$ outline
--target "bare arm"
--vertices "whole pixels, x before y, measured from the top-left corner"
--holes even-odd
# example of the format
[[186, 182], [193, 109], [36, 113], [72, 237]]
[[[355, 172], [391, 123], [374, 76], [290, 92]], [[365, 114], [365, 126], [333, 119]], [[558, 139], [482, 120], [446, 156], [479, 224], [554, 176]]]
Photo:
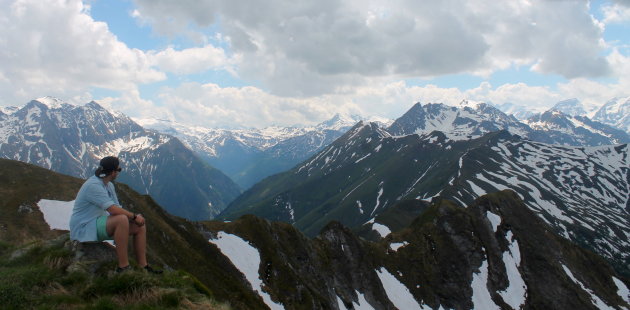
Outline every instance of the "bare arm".
[[111, 205], [110, 207], [106, 209], [110, 214], [115, 215], [125, 215], [129, 220], [135, 223], [140, 226], [144, 225], [145, 221], [143, 216], [140, 214], [135, 214], [116, 205]]

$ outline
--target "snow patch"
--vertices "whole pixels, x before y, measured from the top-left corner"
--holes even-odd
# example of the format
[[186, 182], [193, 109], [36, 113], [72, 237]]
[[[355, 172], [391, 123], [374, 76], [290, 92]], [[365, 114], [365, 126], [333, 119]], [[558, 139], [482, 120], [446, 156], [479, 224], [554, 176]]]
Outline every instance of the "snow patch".
[[268, 293], [264, 292], [262, 287], [263, 283], [258, 272], [260, 264], [260, 255], [257, 249], [238, 236], [221, 231], [217, 233], [217, 239], [209, 239], [209, 241], [217, 246], [223, 254], [229, 258], [235, 267], [243, 273], [254, 290], [262, 297], [264, 302], [273, 310], [278, 309], [284, 309], [283, 305], [272, 301], [270, 296]]
[[390, 301], [399, 309], [431, 309], [430, 307], [423, 305], [421, 306], [415, 299], [407, 287], [400, 282], [395, 276], [388, 272], [385, 268], [382, 267], [378, 270], [376, 270], [377, 274]]
[[511, 242], [507, 251], [503, 253], [503, 260], [508, 278], [508, 287], [503, 291], [499, 291], [499, 293], [505, 302], [514, 309], [520, 309], [521, 305], [525, 304], [527, 293], [527, 287], [518, 269], [521, 261], [520, 249], [517, 240], [513, 240], [513, 234], [509, 230], [506, 236], [507, 240]]
[[343, 199], [340, 201], [342, 202], [351, 194], [359, 187], [363, 184], [368, 180], [372, 177], [368, 178], [362, 182], [345, 195]]
[[506, 186], [492, 181], [485, 177], [482, 173], [478, 173], [475, 177], [476, 179], [484, 182], [492, 186], [499, 191], [505, 190], [510, 188]]
[[382, 188], [383, 183], [382, 181], [379, 185], [381, 186], [378, 192], [378, 194], [376, 200], [376, 204], [374, 208], [371, 213], [371, 215], [373, 215], [375, 211], [376, 211], [380, 204], [380, 197], [382, 196], [383, 192], [383, 186]]
[[348, 310], [348, 309], [343, 302], [339, 296], [336, 296], [338, 307], [340, 309], [344, 309]]
[[372, 228], [374, 230], [378, 232], [381, 236], [382, 237], [386, 237], [389, 233], [390, 235], [391, 231], [387, 226], [377, 223], [373, 223]]
[[286, 210], [288, 210], [289, 215], [292, 222], [293, 223], [295, 223], [295, 211], [292, 207], [291, 203], [290, 202], [286, 202], [285, 207]]
[[43, 213], [44, 219], [49, 226], [51, 230], [57, 229], [58, 230], [69, 230], [69, 223], [72, 212], [74, 205], [74, 201], [61, 201], [41, 199], [37, 204], [41, 212]]
[[485, 191], [480, 187], [476, 185], [476, 184], [469, 180], [467, 181], [471, 187], [472, 190], [477, 197], [480, 197], [486, 194], [486, 191]]
[[498, 227], [501, 223], [501, 217], [489, 211], [487, 211], [486, 214], [487, 217], [491, 223], [493, 228], [494, 233], [495, 232], [497, 231]]
[[374, 310], [374, 309], [366, 300], [363, 294], [357, 291], [355, 291], [358, 297], [358, 303], [354, 302], [352, 303], [353, 307], [349, 309], [345, 307], [345, 305], [338, 295], [337, 298], [338, 308], [341, 309], [352, 310], [350, 309], [356, 310]]
[[371, 153], [368, 153], [368, 154], [355, 161], [355, 164], [358, 163], [364, 159], [371, 155]]
[[[404, 196], [408, 195], [415, 187], [418, 183], [419, 181], [423, 179], [426, 174], [434, 167], [436, 163], [432, 163], [422, 174], [419, 178], [415, 180], [413, 184], [409, 187], [403, 195]], [[417, 159], [414, 159], [415, 162], [417, 162]]]
[[408, 245], [409, 243], [405, 241], [401, 243], [391, 243], [390, 245], [390, 249], [394, 250], [392, 251], [396, 251], [400, 248]]
[[630, 291], [626, 285], [620, 280], [615, 277], [612, 278], [618, 289], [617, 293], [625, 302], [630, 304]]
[[471, 285], [473, 292], [472, 300], [474, 309], [483, 309], [487, 310], [492, 309], [500, 309], [493, 301], [489, 292], [487, 288], [488, 270], [488, 263], [484, 260], [480, 268], [480, 273], [473, 273], [473, 280]]
[[565, 272], [573, 282], [577, 284], [585, 291], [589, 294], [591, 298], [591, 302], [599, 309], [615, 309], [607, 305], [597, 296], [580, 281], [576, 279], [572, 273], [569, 268], [564, 265], [562, 265], [563, 268]]

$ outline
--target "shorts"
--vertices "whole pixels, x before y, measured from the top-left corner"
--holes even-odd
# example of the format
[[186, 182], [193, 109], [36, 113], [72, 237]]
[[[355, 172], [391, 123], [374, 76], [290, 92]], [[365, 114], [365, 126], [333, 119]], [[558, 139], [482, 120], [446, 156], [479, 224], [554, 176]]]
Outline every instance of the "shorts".
[[111, 240], [114, 238], [108, 234], [106, 230], [106, 224], [108, 216], [99, 216], [96, 221], [97, 231], [97, 235], [98, 241]]

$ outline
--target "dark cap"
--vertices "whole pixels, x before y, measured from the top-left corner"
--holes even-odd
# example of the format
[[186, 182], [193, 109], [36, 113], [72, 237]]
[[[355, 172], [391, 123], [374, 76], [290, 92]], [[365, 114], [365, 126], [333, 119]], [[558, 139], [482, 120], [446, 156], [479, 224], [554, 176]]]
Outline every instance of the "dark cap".
[[120, 163], [118, 158], [113, 156], [107, 156], [100, 160], [99, 166], [95, 173], [98, 177], [103, 177], [118, 169]]

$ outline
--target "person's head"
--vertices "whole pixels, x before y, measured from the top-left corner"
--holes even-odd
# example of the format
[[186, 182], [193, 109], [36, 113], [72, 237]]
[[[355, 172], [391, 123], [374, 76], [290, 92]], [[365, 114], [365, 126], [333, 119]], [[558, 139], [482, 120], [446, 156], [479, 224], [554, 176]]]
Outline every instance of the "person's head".
[[95, 172], [95, 175], [100, 178], [104, 178], [108, 176], [112, 176], [112, 180], [115, 179], [119, 172], [121, 171], [119, 159], [113, 156], [107, 156], [100, 160], [99, 166]]

